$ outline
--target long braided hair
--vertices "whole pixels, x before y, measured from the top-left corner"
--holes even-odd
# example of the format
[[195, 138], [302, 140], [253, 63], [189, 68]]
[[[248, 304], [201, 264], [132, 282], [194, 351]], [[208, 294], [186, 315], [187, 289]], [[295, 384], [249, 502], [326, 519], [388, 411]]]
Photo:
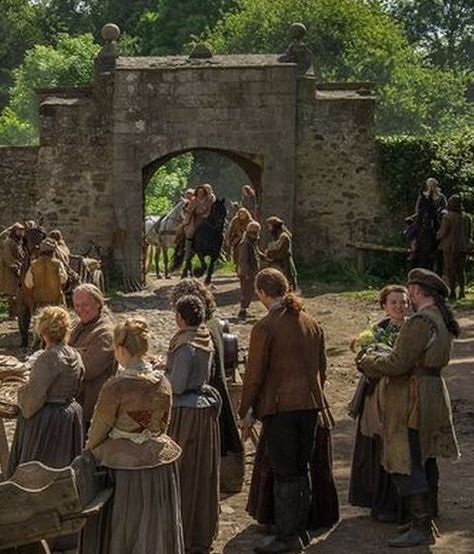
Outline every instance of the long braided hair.
[[446, 298], [438, 293], [429, 288], [426, 288], [421, 285], [421, 288], [425, 291], [426, 295], [431, 296], [434, 300], [436, 305], [440, 311], [446, 326], [451, 335], [452, 335], [457, 339], [460, 335], [461, 331], [460, 326], [454, 315], [453, 311], [451, 307], [448, 303]]

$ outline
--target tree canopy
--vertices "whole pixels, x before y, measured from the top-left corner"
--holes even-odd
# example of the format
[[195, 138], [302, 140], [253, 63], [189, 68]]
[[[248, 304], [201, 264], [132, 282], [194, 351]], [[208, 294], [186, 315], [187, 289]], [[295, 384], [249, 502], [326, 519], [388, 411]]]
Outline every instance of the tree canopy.
[[400, 132], [422, 134], [443, 130], [447, 132], [474, 121], [473, 107], [465, 97], [469, 81], [467, 77], [424, 61], [423, 55], [411, 46], [403, 28], [383, 7], [382, 3], [359, 0], [295, 0], [241, 0], [238, 11], [228, 13], [204, 36], [209, 44], [216, 52], [282, 52], [288, 43], [288, 22], [300, 20], [309, 28], [306, 42], [313, 51], [317, 77], [326, 81], [374, 81], [378, 86], [378, 100], [377, 125], [379, 133], [388, 134]]

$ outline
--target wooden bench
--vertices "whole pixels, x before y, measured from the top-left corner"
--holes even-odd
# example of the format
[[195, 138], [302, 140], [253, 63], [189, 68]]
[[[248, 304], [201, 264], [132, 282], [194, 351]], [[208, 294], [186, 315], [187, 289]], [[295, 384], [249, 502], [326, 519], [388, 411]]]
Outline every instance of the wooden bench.
[[408, 255], [410, 251], [406, 247], [388, 246], [372, 243], [357, 241], [350, 241], [346, 243], [346, 246], [353, 248], [357, 251], [356, 266], [358, 271], [363, 272], [365, 271], [365, 252], [375, 252], [392, 253]]

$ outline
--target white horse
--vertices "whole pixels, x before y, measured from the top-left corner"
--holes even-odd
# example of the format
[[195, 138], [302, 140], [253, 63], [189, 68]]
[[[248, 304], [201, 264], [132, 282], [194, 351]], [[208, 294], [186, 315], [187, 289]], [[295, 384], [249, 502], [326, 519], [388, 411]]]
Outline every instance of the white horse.
[[174, 246], [176, 233], [183, 220], [183, 216], [184, 198], [178, 202], [178, 203], [169, 213], [163, 216], [145, 216], [145, 232], [144, 236], [145, 246], [145, 267], [147, 271], [154, 256], [157, 279], [161, 278], [160, 267], [159, 268], [161, 250], [163, 254], [165, 278], [169, 278], [169, 266], [168, 249]]

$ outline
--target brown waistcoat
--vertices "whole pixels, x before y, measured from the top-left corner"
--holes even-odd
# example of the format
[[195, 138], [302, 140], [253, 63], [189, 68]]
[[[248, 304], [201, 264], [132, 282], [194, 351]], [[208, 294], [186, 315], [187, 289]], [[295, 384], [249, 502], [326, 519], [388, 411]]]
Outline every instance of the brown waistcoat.
[[41, 256], [32, 263], [31, 269], [33, 277], [33, 297], [35, 303], [65, 304], [64, 297], [61, 286], [60, 275], [59, 271], [60, 263], [57, 259]]

